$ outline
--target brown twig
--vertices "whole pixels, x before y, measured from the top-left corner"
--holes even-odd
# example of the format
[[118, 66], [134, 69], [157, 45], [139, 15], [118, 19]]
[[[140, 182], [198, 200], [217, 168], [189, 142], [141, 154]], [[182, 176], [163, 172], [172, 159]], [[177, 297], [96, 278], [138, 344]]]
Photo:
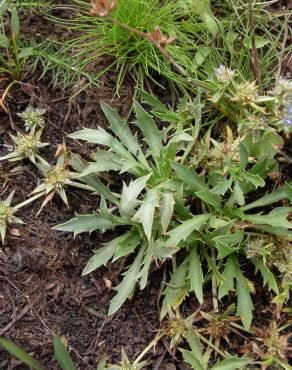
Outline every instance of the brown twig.
[[248, 5], [249, 26], [252, 44], [252, 65], [253, 73], [255, 80], [256, 80], [259, 87], [261, 90], [261, 72], [259, 60], [256, 45], [254, 33], [255, 29], [254, 23], [253, 6], [253, 0], [249, 0]]
[[277, 78], [279, 78], [281, 74], [282, 66], [283, 61], [284, 57], [285, 48], [288, 36], [288, 32], [290, 27], [289, 28], [288, 22], [288, 18], [286, 18], [285, 21], [285, 27], [283, 41], [281, 45], [281, 49], [279, 57], [279, 62], [277, 74]]

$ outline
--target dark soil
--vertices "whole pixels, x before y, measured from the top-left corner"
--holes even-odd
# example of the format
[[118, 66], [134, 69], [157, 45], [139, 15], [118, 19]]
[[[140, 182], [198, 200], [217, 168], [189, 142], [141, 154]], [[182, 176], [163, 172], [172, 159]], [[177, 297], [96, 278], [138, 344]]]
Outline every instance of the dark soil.
[[[70, 207], [66, 207], [57, 197], [36, 217], [42, 201], [35, 202], [21, 210], [18, 215], [24, 222], [23, 226], [16, 225], [7, 235], [5, 248], [0, 248], [0, 335], [9, 338], [38, 359], [49, 369], [57, 369], [56, 363], [52, 358], [52, 332], [59, 333], [68, 341], [71, 354], [79, 369], [95, 369], [99, 358], [104, 358], [114, 363], [119, 362], [122, 348], [132, 360], [153, 340], [159, 327], [159, 299], [162, 290], [164, 268], [152, 272], [147, 288], [143, 292], [136, 291], [134, 296], [114, 315], [108, 318], [107, 313], [110, 300], [114, 293], [111, 287], [117, 285], [126, 262], [122, 260], [101, 269], [87, 277], [81, 277], [81, 271], [94, 250], [113, 236], [109, 233], [104, 235], [96, 233], [89, 235], [83, 234], [74, 239], [72, 234], [53, 231], [52, 227], [71, 218], [75, 212], [86, 213], [98, 208], [99, 198], [86, 192], [71, 188], [67, 193]], [[6, 102], [10, 114], [0, 110], [0, 155], [6, 154], [12, 144], [9, 135], [13, 128], [23, 128], [17, 113], [23, 111], [28, 104], [47, 109], [45, 130], [42, 139], [51, 144], [43, 152], [46, 159], [52, 163], [57, 146], [66, 140], [68, 149], [85, 156], [91, 152], [88, 146], [67, 139], [66, 135], [84, 127], [93, 128], [98, 124], [106, 128], [107, 122], [100, 109], [100, 101], [107, 102], [123, 116], [127, 116], [131, 107], [134, 88], [130, 78], [126, 79], [117, 97], [115, 93], [116, 74], [112, 72], [103, 77], [99, 87], [87, 90], [70, 101], [71, 91], [53, 87], [49, 79], [39, 81], [36, 72], [33, 76], [28, 73], [23, 83], [15, 86]], [[19, 164], [0, 163], [1, 198], [5, 196], [15, 188], [14, 204], [28, 198], [41, 175], [28, 161]], [[177, 362], [174, 354], [169, 352], [166, 343], [159, 343], [147, 357], [151, 363], [148, 369], [190, 369], [187, 365]], [[255, 324], [262, 327], [268, 324], [273, 316], [268, 293], [257, 287], [256, 313]], [[24, 29], [30, 32], [34, 31], [53, 32], [32, 14], [24, 20]], [[27, 368], [0, 349], [0, 369], [6, 370]], [[244, 340], [233, 336], [227, 348], [236, 354], [240, 345], [244, 346]], [[187, 313], [193, 312], [197, 307], [195, 300], [191, 299], [183, 309]], [[206, 291], [205, 311], [211, 311], [211, 292]], [[113, 177], [111, 185], [119, 187], [121, 183]], [[100, 61], [96, 67], [100, 69], [109, 61]], [[201, 327], [208, 325], [202, 321]], [[166, 101], [168, 93], [164, 92]]]

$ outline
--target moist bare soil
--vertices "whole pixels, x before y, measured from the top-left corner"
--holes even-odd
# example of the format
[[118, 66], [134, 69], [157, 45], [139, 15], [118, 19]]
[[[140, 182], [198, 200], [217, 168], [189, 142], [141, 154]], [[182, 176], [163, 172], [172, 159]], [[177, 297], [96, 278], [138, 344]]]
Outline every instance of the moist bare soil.
[[[69, 209], [56, 197], [36, 216], [42, 201], [37, 201], [22, 209], [18, 215], [25, 223], [9, 229], [4, 248], [0, 248], [0, 336], [4, 336], [15, 342], [43, 363], [47, 369], [58, 369], [53, 359], [52, 332], [59, 333], [68, 340], [70, 352], [79, 369], [95, 369], [98, 359], [104, 358], [116, 364], [120, 359], [122, 348], [132, 360], [141, 352], [154, 337], [162, 324], [159, 320], [159, 305], [165, 278], [169, 270], [168, 265], [153, 266], [148, 285], [144, 291], [136, 291], [132, 298], [115, 315], [108, 317], [107, 313], [110, 300], [114, 294], [113, 287], [118, 284], [127, 261], [125, 259], [102, 268], [86, 277], [82, 277], [81, 273], [88, 259], [101, 244], [113, 238], [118, 232], [83, 234], [74, 239], [72, 234], [54, 231], [52, 227], [73, 217], [75, 213], [87, 213], [98, 209], [99, 198], [86, 192], [71, 188], [67, 191]], [[58, 146], [65, 141], [69, 150], [86, 157], [92, 152], [89, 146], [68, 139], [67, 135], [84, 127], [95, 128], [97, 124], [107, 129], [107, 122], [100, 108], [100, 101], [108, 102], [120, 115], [127, 116], [130, 112], [134, 90], [134, 84], [130, 77], [126, 78], [121, 90], [116, 94], [116, 72], [110, 72], [102, 78], [98, 87], [88, 89], [70, 101], [72, 91], [53, 86], [49, 78], [38, 80], [40, 70], [32, 74], [28, 72], [22, 82], [12, 89], [6, 101], [8, 113], [0, 110], [0, 155], [8, 154], [12, 144], [9, 132], [16, 128], [24, 128], [17, 113], [21, 112], [29, 105], [46, 108], [46, 124], [42, 140], [51, 144], [43, 150], [43, 156], [52, 164]], [[26, 199], [37, 185], [41, 175], [29, 162], [24, 161], [17, 164], [1, 163], [0, 172], [0, 196], [4, 197], [15, 188], [14, 204]], [[169, 350], [169, 345], [166, 340], [161, 342], [146, 356], [150, 363], [148, 369], [191, 369], [183, 363], [179, 354]], [[271, 296], [260, 283], [256, 285], [254, 325], [261, 328], [268, 327], [275, 314], [275, 306], [271, 304]], [[22, 23], [23, 32], [31, 33], [35, 30], [50, 33], [54, 30], [34, 13], [23, 18]], [[243, 353], [248, 350], [248, 341], [233, 333], [229, 337], [229, 342], [222, 338], [226, 350], [233, 354]], [[0, 349], [0, 370], [28, 369]], [[211, 288], [207, 285], [204, 305], [201, 309], [208, 312], [212, 310], [212, 299]], [[193, 297], [182, 308], [182, 314], [186, 315], [196, 310], [199, 306]], [[108, 174], [106, 179], [114, 189], [120, 189], [122, 180]], [[164, 101], [168, 101], [169, 92], [154, 87], [154, 92]], [[108, 64], [109, 60], [102, 60], [91, 66], [91, 70], [100, 70]], [[291, 174], [291, 168], [283, 167], [282, 172], [285, 179]], [[285, 65], [285, 74], [291, 74], [291, 65]], [[198, 325], [205, 329], [208, 324], [203, 320]], [[291, 142], [287, 142], [285, 150], [291, 151]], [[278, 320], [285, 322], [288, 318], [284, 315]], [[226, 305], [233, 303], [231, 298]]]

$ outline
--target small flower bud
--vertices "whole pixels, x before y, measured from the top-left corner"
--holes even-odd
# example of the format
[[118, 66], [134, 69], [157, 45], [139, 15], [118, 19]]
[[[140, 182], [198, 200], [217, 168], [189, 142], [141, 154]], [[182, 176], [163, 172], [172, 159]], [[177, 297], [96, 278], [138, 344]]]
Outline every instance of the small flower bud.
[[220, 67], [214, 69], [215, 76], [216, 82], [218, 82], [226, 85], [227, 84], [233, 79], [235, 75], [235, 71], [222, 65], [218, 66]]
[[94, 16], [104, 17], [108, 15], [116, 6], [117, 5], [117, 1], [115, 0], [91, 0], [92, 9], [91, 10], [91, 14], [96, 15]]

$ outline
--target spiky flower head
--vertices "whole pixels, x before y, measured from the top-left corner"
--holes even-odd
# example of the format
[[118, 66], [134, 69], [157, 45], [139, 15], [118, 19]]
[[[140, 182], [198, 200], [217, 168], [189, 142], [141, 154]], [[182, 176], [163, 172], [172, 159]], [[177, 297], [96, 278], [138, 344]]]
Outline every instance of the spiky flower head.
[[14, 195], [14, 191], [12, 191], [6, 199], [2, 201], [0, 199], [0, 232], [2, 244], [3, 244], [4, 246], [7, 227], [8, 225], [13, 223], [18, 224], [22, 224], [23, 222], [18, 218], [14, 216], [14, 213], [18, 210], [15, 208], [10, 206]]
[[30, 134], [24, 135], [18, 131], [17, 136], [10, 135], [16, 146], [15, 150], [11, 153], [5, 156], [0, 158], [0, 160], [5, 160], [16, 161], [21, 160], [25, 158], [29, 158], [34, 164], [37, 156], [38, 157], [38, 149], [49, 145], [45, 143], [40, 142], [41, 130], [35, 133], [31, 132]]
[[214, 69], [214, 73], [216, 82], [222, 83], [222, 84], [226, 85], [230, 83], [233, 79], [235, 75], [235, 71], [229, 68], [224, 66], [225, 65], [220, 65], [219, 67]]
[[266, 337], [264, 341], [264, 346], [266, 347], [267, 353], [267, 354], [271, 356], [280, 358], [282, 360], [287, 360], [286, 356], [286, 352], [289, 346], [288, 337], [287, 335], [281, 335], [280, 332], [279, 328], [277, 327], [277, 323], [273, 320], [268, 328], [267, 327], [266, 333]]
[[256, 236], [252, 236], [246, 241], [245, 246], [245, 253], [247, 257], [247, 258], [260, 257], [266, 259], [267, 256], [271, 256], [272, 254], [275, 249], [274, 240], [272, 237], [260, 235], [254, 235]]
[[287, 95], [292, 94], [292, 81], [282, 77], [280, 77], [276, 82], [274, 90], [272, 91], [273, 95]]
[[44, 160], [40, 163], [36, 161], [36, 165], [41, 172], [43, 173], [44, 177], [43, 182], [32, 192], [36, 197], [45, 196], [45, 198], [40, 209], [37, 214], [39, 214], [46, 204], [53, 198], [55, 194], [58, 194], [66, 205], [69, 206], [65, 190], [66, 186], [72, 186], [92, 191], [93, 188], [84, 184], [74, 181], [74, 179], [78, 178], [79, 174], [75, 172], [71, 172], [68, 168], [67, 153], [66, 145], [62, 143], [58, 148], [56, 152], [55, 157], [57, 157], [57, 163], [52, 166]]
[[278, 269], [282, 275], [283, 281], [283, 283], [288, 285], [292, 285], [292, 249], [290, 248], [286, 253], [285, 258], [283, 258], [273, 264], [278, 268]]
[[244, 82], [236, 85], [235, 92], [232, 98], [231, 99], [232, 101], [240, 103], [244, 105], [251, 104], [249, 103], [253, 103], [256, 101], [257, 93], [257, 89], [256, 84], [253, 80], [253, 82]]
[[39, 108], [33, 108], [32, 106], [28, 106], [23, 113], [18, 113], [18, 116], [22, 118], [24, 120], [25, 124], [26, 131], [33, 131], [38, 128], [43, 128], [45, 123], [43, 115], [45, 114], [46, 110], [47, 109]]
[[48, 171], [46, 179], [46, 182], [50, 185], [57, 189], [61, 188], [66, 182], [69, 178], [69, 171], [65, 168], [63, 166], [57, 165], [55, 166], [54, 166]]
[[235, 164], [240, 162], [240, 145], [241, 139], [240, 137], [234, 138], [231, 128], [228, 126], [226, 126], [226, 134], [223, 141], [218, 142], [215, 140], [210, 138], [208, 135], [204, 144], [205, 149], [204, 152], [205, 156], [202, 158], [201, 164], [206, 168], [216, 168], [225, 169], [226, 165], [226, 160], [230, 161], [230, 162]]

